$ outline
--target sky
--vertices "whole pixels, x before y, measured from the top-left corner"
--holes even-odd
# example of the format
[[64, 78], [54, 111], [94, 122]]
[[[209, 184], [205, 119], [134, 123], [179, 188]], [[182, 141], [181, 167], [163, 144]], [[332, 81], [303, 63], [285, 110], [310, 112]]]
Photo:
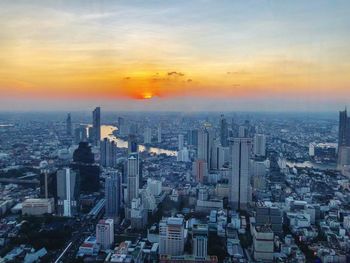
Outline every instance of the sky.
[[83, 110], [99, 105], [108, 110], [145, 110], [218, 111], [222, 110], [281, 111], [307, 110], [316, 111], [338, 110], [348, 104], [350, 97], [350, 1], [262, 1], [201, 0], [153, 1], [68, 1], [61, 0], [51, 1], [25, 1], [1, 0], [0, 8], [0, 110]]

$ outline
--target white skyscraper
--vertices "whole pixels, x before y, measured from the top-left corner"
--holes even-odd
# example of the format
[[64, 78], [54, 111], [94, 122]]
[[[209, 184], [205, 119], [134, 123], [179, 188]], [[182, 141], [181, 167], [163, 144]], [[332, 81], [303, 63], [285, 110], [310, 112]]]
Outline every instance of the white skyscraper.
[[101, 249], [103, 250], [110, 249], [114, 242], [114, 223], [113, 219], [103, 219], [99, 221], [99, 222], [96, 226], [96, 242], [101, 245]]
[[127, 203], [130, 207], [131, 203], [131, 202], [134, 198], [138, 198], [139, 184], [139, 157], [138, 153], [132, 153], [134, 154], [130, 154], [127, 163]]
[[266, 136], [263, 134], [255, 134], [254, 139], [254, 145], [253, 147], [254, 151], [254, 155], [259, 156], [265, 156], [266, 152]]
[[185, 237], [184, 236], [184, 219], [182, 218], [169, 217], [169, 218], [164, 219], [160, 222], [159, 227], [159, 255], [166, 255], [179, 256], [184, 254]]
[[229, 178], [229, 185], [230, 189], [229, 196], [229, 201], [233, 209], [246, 209], [248, 203], [251, 199], [250, 195], [251, 191], [249, 172], [249, 159], [251, 144], [251, 140], [248, 138], [236, 138], [233, 140], [232, 153], [232, 170], [231, 175]]
[[181, 151], [184, 147], [184, 136], [183, 134], [179, 134], [178, 137], [178, 150]]
[[70, 217], [75, 215], [77, 213], [79, 193], [77, 173], [73, 171], [69, 168], [64, 168], [64, 169], [57, 171], [57, 194], [58, 202], [57, 200], [58, 209], [58, 213], [61, 215]]

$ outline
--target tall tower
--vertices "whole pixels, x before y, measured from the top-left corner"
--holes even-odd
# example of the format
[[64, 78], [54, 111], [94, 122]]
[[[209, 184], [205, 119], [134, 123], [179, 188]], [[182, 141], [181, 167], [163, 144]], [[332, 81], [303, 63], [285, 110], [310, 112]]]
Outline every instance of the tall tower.
[[249, 166], [249, 158], [251, 146], [251, 140], [248, 138], [236, 138], [233, 140], [232, 153], [232, 170], [231, 175], [229, 178], [229, 184], [230, 190], [229, 197], [229, 201], [234, 209], [246, 209], [249, 201], [250, 203], [250, 196], [251, 192], [250, 189]]
[[181, 151], [184, 147], [184, 136], [183, 134], [179, 134], [178, 137], [178, 150]]
[[67, 114], [66, 125], [66, 132], [67, 136], [72, 136], [72, 127], [71, 114], [69, 113]]
[[94, 145], [98, 145], [99, 141], [100, 143], [101, 135], [101, 112], [100, 107], [96, 107], [94, 111], [93, 112], [93, 118], [92, 137], [92, 141]]
[[116, 156], [117, 146], [114, 141], [109, 141], [108, 138], [103, 138], [105, 139], [101, 141], [100, 146], [100, 164], [104, 167], [115, 167], [116, 165]]
[[136, 135], [132, 134], [129, 134], [128, 139], [128, 154], [135, 153], [139, 152], [138, 151], [138, 144]]
[[139, 185], [139, 157], [138, 153], [133, 153], [129, 155], [127, 163], [127, 202], [128, 206], [130, 206], [133, 199], [138, 197]]
[[254, 151], [254, 155], [258, 156], [262, 156], [262, 157], [266, 155], [266, 136], [263, 134], [255, 134], [254, 139], [254, 145], [253, 147]]
[[225, 120], [224, 115], [221, 115], [220, 124], [220, 141], [222, 146], [224, 147], [228, 147], [228, 125], [226, 119]]
[[78, 211], [79, 187], [79, 181], [77, 173], [76, 173], [69, 168], [64, 168], [64, 169], [57, 171], [57, 181], [58, 213], [61, 215], [70, 217], [75, 215]]
[[158, 143], [161, 143], [162, 141], [162, 132], [161, 125], [159, 125], [158, 128]]
[[121, 180], [119, 174], [116, 173], [118, 172], [111, 172], [111, 174], [106, 178], [105, 183], [105, 187], [106, 209], [106, 216], [109, 218], [117, 219], [119, 215], [120, 211], [121, 199]]
[[198, 131], [198, 136], [197, 155], [197, 159], [202, 160], [203, 160], [208, 163], [209, 159], [209, 134], [207, 130], [206, 129], [202, 129]]

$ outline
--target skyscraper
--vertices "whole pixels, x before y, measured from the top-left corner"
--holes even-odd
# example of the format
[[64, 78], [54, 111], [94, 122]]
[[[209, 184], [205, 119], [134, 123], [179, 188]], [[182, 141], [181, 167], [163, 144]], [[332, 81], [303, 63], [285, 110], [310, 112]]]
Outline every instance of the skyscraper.
[[106, 205], [106, 209], [105, 213], [108, 218], [112, 218], [116, 220], [120, 213], [121, 197], [121, 180], [120, 175], [116, 172], [111, 172], [107, 177], [105, 181], [105, 191]]
[[101, 139], [101, 121], [100, 123], [101, 117], [101, 112], [100, 107], [96, 107], [94, 111], [93, 112], [93, 119], [92, 134], [91, 140], [92, 138], [92, 142], [94, 145], [98, 145]]
[[179, 134], [178, 137], [178, 150], [181, 151], [183, 149], [184, 145], [184, 136], [183, 134]]
[[160, 124], [158, 127], [158, 136], [157, 140], [158, 138], [158, 143], [161, 143], [162, 141], [162, 129]]
[[136, 135], [132, 134], [129, 134], [128, 139], [128, 154], [135, 153], [139, 152], [138, 151], [138, 146], [137, 139]]
[[229, 196], [229, 201], [234, 209], [246, 209], [247, 205], [251, 198], [250, 197], [251, 192], [250, 189], [249, 166], [249, 157], [251, 145], [251, 140], [248, 138], [236, 138], [233, 140], [232, 153], [232, 172], [229, 178], [229, 185], [230, 189]]
[[254, 153], [255, 156], [259, 156], [264, 157], [266, 154], [266, 136], [263, 134], [255, 134], [254, 139], [254, 143], [253, 147]]
[[130, 206], [133, 199], [138, 197], [139, 187], [139, 157], [138, 153], [134, 153], [129, 155], [127, 163], [127, 202], [128, 206]]
[[222, 146], [224, 147], [228, 147], [229, 144], [228, 139], [228, 125], [226, 119], [225, 120], [224, 115], [221, 115], [220, 124], [220, 141]]
[[207, 255], [208, 233], [208, 225], [204, 224], [194, 224], [192, 230], [193, 254], [195, 257], [206, 258], [208, 254]]
[[74, 151], [73, 156], [73, 161], [71, 167], [75, 170], [79, 172], [80, 180], [81, 182], [80, 187], [81, 191], [86, 193], [99, 192], [99, 176], [100, 170], [99, 165], [95, 163], [94, 159], [94, 155], [91, 150], [91, 148], [87, 142], [80, 142], [78, 148]]
[[204, 183], [204, 179], [207, 177], [208, 169], [208, 164], [203, 160], [195, 160], [197, 161], [193, 162], [192, 172], [196, 182], [199, 183]]
[[117, 155], [116, 157], [117, 146], [115, 142], [113, 141], [111, 141], [107, 138], [105, 138], [101, 141], [100, 146], [100, 164], [104, 167], [115, 167], [116, 165], [116, 161]]
[[338, 170], [342, 170], [344, 166], [350, 165], [350, 163], [346, 160], [348, 160], [348, 152], [350, 152], [350, 118], [347, 114], [347, 110], [345, 107], [345, 110], [339, 112], [339, 123], [338, 144]]
[[146, 144], [150, 144], [152, 141], [152, 132], [151, 128], [147, 127], [146, 126], [144, 133], [144, 143]]
[[57, 171], [57, 194], [58, 202], [57, 200], [58, 210], [58, 214], [61, 215], [70, 217], [76, 215], [78, 211], [79, 206], [78, 204], [80, 191], [79, 193], [79, 181], [78, 174], [69, 168], [65, 168]]
[[202, 160], [203, 160], [208, 163], [209, 159], [209, 134], [207, 130], [206, 129], [202, 129], [198, 131], [198, 136], [197, 155], [197, 159]]
[[71, 114], [69, 113], [67, 114], [66, 125], [66, 132], [67, 136], [72, 136], [72, 127]]
[[96, 226], [96, 242], [101, 245], [101, 249], [103, 250], [110, 249], [114, 242], [114, 220], [112, 219], [103, 219], [99, 221], [99, 222]]
[[184, 219], [182, 218], [169, 217], [169, 218], [164, 219], [160, 222], [159, 227], [159, 255], [167, 255], [178, 256], [183, 255], [185, 242], [184, 235]]

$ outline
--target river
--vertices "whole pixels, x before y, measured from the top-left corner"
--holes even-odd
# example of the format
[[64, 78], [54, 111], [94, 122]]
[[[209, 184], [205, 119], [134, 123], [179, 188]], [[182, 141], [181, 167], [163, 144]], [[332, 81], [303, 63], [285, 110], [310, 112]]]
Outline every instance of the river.
[[[107, 138], [110, 140], [115, 142], [119, 148], [127, 148], [128, 146], [128, 142], [120, 138], [116, 137], [113, 133], [115, 131], [119, 129], [115, 126], [109, 125], [101, 125], [101, 137], [102, 139]], [[151, 153], [160, 154], [165, 154], [169, 156], [177, 156], [177, 152], [175, 151], [160, 148], [154, 147], [147, 147], [143, 145], [139, 145], [139, 150], [140, 152], [147, 151]]]

